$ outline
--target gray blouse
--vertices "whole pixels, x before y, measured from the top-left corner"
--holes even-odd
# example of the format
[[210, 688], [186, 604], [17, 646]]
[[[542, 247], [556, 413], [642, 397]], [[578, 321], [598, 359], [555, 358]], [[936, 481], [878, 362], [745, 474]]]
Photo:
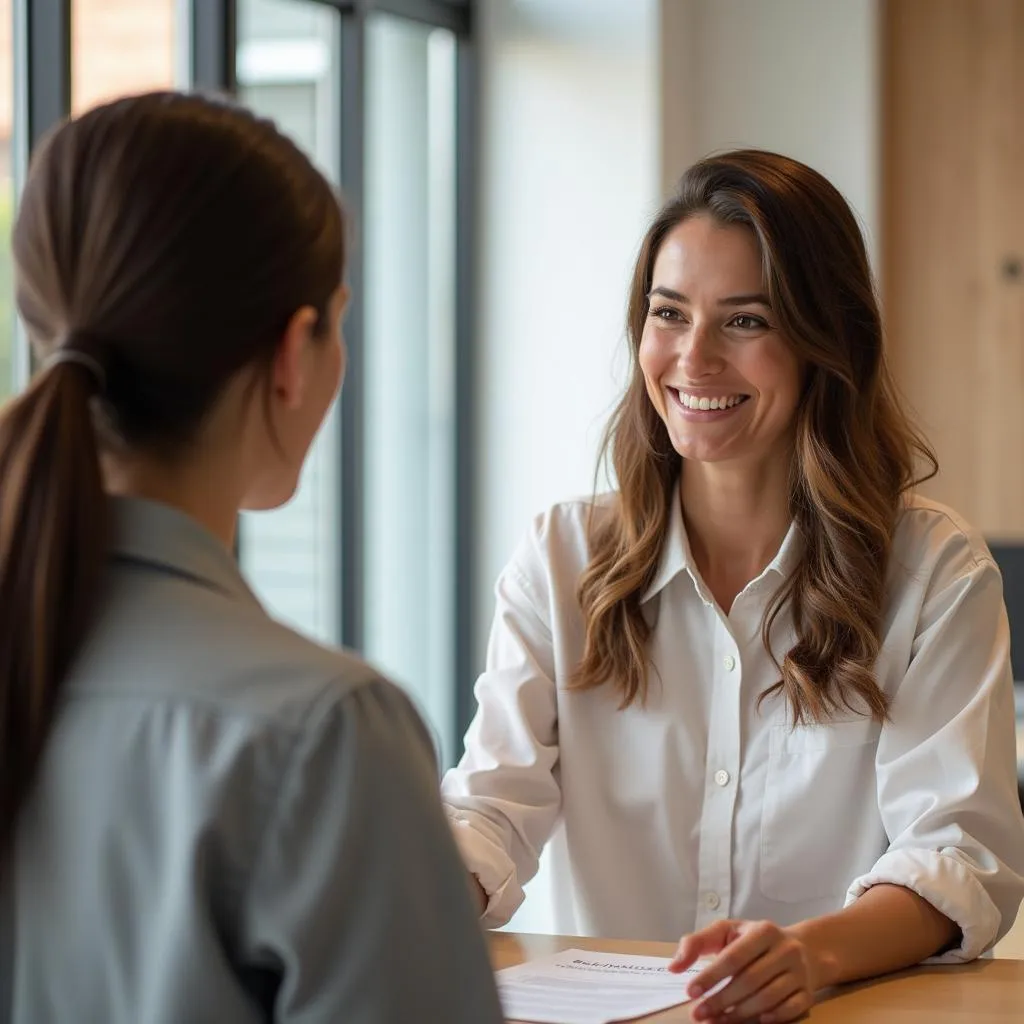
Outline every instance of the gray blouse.
[[0, 878], [0, 1020], [29, 1024], [96, 1021], [105, 1024], [233, 1024], [237, 1022], [499, 1022], [501, 1015], [488, 959], [463, 868], [440, 808], [433, 751], [428, 734], [406, 697], [355, 656], [318, 646], [270, 619], [248, 589], [227, 549], [194, 521], [166, 506], [116, 498], [113, 554], [94, 628], [67, 681], [36, 785], [18, 824], [13, 861]]

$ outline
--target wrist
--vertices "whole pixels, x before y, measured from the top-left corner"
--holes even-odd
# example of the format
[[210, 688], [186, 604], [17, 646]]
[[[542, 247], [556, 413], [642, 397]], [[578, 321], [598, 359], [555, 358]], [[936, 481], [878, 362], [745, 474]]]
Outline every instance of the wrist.
[[783, 930], [797, 940], [804, 949], [810, 985], [812, 993], [828, 988], [841, 982], [840, 958], [831, 944], [827, 942], [826, 936], [818, 925], [818, 919], [810, 919]]

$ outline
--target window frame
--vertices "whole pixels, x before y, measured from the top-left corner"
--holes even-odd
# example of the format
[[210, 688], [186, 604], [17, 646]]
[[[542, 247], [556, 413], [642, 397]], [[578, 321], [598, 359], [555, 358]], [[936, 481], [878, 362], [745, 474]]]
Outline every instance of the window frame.
[[[454, 502], [453, 543], [454, 626], [452, 636], [454, 732], [457, 752], [473, 710], [475, 612], [473, 594], [476, 531], [475, 501], [476, 369], [475, 358], [478, 147], [478, 54], [475, 29], [476, 4], [470, 0], [317, 0], [342, 14], [339, 155], [342, 188], [356, 224], [363, 223], [365, 162], [366, 34], [368, 17], [377, 11], [450, 30], [456, 37], [456, 202]], [[358, 244], [351, 246], [349, 272], [352, 299], [346, 320], [348, 370], [338, 424], [340, 439], [339, 637], [344, 645], [360, 651], [363, 644], [364, 572], [363, 551], [366, 528], [363, 511], [365, 442], [364, 263]], [[72, 0], [14, 0], [15, 137], [13, 150], [16, 192], [34, 146], [71, 110]], [[188, 12], [185, 45], [192, 89], [233, 95], [236, 89], [237, 0], [181, 0]], [[20, 326], [16, 334], [17, 358], [25, 366], [16, 383], [23, 386], [30, 370], [27, 343]]]

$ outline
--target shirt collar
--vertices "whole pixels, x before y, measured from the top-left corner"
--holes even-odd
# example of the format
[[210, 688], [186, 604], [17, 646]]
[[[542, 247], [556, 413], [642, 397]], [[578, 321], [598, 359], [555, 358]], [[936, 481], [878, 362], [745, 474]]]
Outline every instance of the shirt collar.
[[787, 578], [797, 566], [801, 559], [803, 552], [803, 545], [800, 533], [795, 521], [792, 521], [789, 527], [778, 552], [766, 568], [765, 572], [775, 572], [783, 579]]
[[[645, 603], [654, 597], [680, 573], [684, 571], [689, 572], [699, 590], [703, 588], [697, 568], [694, 562], [682, 514], [681, 499], [678, 486], [674, 486], [670, 500], [668, 529], [655, 576], [640, 601]], [[772, 571], [785, 580], [801, 560], [802, 544], [796, 523], [792, 521], [778, 552], [759, 577], [760, 579]]]
[[192, 579], [198, 583], [221, 591], [233, 599], [245, 601], [259, 607], [259, 602], [244, 580], [233, 556], [223, 543], [197, 521], [181, 511], [166, 505], [134, 497], [112, 497], [111, 502], [113, 523], [112, 546], [114, 557], [141, 563], [156, 570]]
[[673, 485], [669, 502], [668, 530], [662, 548], [658, 569], [651, 583], [643, 595], [642, 604], [655, 596], [680, 573], [689, 569], [692, 565], [692, 555], [682, 515], [680, 494], [678, 485]]

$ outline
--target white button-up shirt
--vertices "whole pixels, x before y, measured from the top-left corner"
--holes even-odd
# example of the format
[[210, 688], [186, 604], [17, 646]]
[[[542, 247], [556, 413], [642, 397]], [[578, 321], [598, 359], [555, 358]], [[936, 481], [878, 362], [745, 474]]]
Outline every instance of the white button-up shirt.
[[[496, 584], [497, 606], [485, 669], [476, 686], [479, 709], [466, 738], [466, 755], [443, 779], [443, 796], [464, 858], [491, 898], [483, 922], [496, 927], [512, 917], [544, 845], [551, 840], [556, 926], [561, 933], [670, 940], [725, 916], [789, 923], [839, 909], [877, 883], [895, 883], [917, 892], [960, 926], [963, 941], [937, 961], [973, 959], [1011, 927], [1024, 893], [1024, 825], [1016, 789], [1014, 715], [1008, 628], [999, 573], [981, 537], [950, 510], [915, 498], [899, 519], [891, 562], [877, 679], [891, 700], [891, 719], [883, 725], [850, 712], [825, 725], [794, 726], [783, 696], [756, 701], [779, 678], [760, 636], [765, 607], [800, 557], [801, 544], [793, 528], [772, 563], [738, 595], [728, 614], [717, 606], [694, 564], [677, 499], [656, 577], [643, 599], [652, 626], [648, 702], [620, 710], [612, 687], [572, 692], [565, 687], [583, 653], [584, 625], [575, 590], [590, 557], [586, 541], [587, 502], [561, 504], [539, 519]], [[784, 609], [772, 633], [780, 656], [795, 642], [791, 618]]]

